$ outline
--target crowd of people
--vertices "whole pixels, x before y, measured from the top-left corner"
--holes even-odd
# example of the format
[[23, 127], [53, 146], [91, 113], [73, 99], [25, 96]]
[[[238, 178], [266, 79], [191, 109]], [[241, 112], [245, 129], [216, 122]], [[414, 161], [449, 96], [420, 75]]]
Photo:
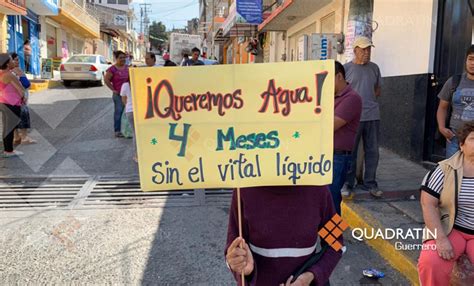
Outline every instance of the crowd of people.
[[[372, 43], [368, 38], [360, 37], [354, 41], [354, 60], [344, 65], [335, 62], [334, 160], [333, 165], [333, 183], [329, 186], [258, 187], [241, 189], [242, 235], [239, 234], [236, 191], [232, 198], [225, 255], [227, 265], [240, 285], [242, 274], [247, 285], [326, 285], [343, 252], [325, 248], [316, 254], [318, 239], [314, 227], [320, 229], [336, 213], [341, 214], [340, 206], [342, 198], [350, 199], [353, 194], [358, 147], [362, 139], [364, 152], [365, 174], [361, 187], [375, 197], [380, 197], [384, 194], [377, 188], [376, 171], [379, 157], [378, 150], [380, 113], [377, 100], [381, 93], [381, 75], [378, 66], [370, 61]], [[449, 285], [454, 265], [461, 255], [466, 255], [470, 262], [474, 264], [474, 113], [471, 108], [471, 103], [474, 98], [474, 44], [466, 53], [465, 73], [454, 76], [448, 80], [439, 94], [438, 123], [440, 132], [447, 139], [446, 160], [440, 162], [423, 180], [421, 190], [421, 206], [426, 227], [425, 234], [435, 233], [436, 237], [425, 236], [418, 264], [421, 285]], [[326, 245], [326, 241], [320, 241], [321, 245]]]
[[[114, 54], [115, 62], [107, 71], [105, 77], [105, 84], [112, 92], [112, 97], [114, 105], [114, 130], [116, 138], [124, 138], [124, 135], [122, 131], [122, 116], [126, 116], [129, 125], [132, 131], [134, 144], [134, 152], [133, 161], [138, 162], [136, 151], [135, 129], [134, 127], [132, 97], [130, 86], [129, 69], [132, 63], [127, 63], [127, 54], [122, 51], [115, 51]], [[205, 64], [199, 60], [200, 55], [200, 51], [197, 47], [192, 49], [193, 54], [191, 59], [188, 59], [181, 64], [182, 66], [201, 65]], [[156, 54], [152, 52], [147, 52], [145, 56], [145, 67], [152, 67], [157, 66], [157, 61]], [[163, 57], [165, 67], [178, 66], [174, 62], [170, 60], [170, 55], [166, 52]]]
[[[380, 114], [378, 101], [382, 88], [382, 76], [378, 66], [370, 61], [373, 45], [370, 39], [358, 36], [353, 43], [354, 59], [344, 65], [335, 61], [334, 135], [333, 180], [330, 186], [253, 187], [241, 189], [242, 219], [243, 236], [239, 236], [239, 224], [237, 212], [237, 198], [234, 191], [229, 219], [227, 241], [225, 253], [227, 265], [239, 282], [242, 272], [249, 285], [325, 285], [344, 252], [324, 247], [324, 252], [312, 265], [306, 262], [316, 255], [317, 244], [326, 245], [315, 234], [336, 214], [341, 215], [341, 199], [352, 199], [354, 192], [359, 147], [362, 143], [364, 172], [360, 187], [376, 198], [383, 197], [383, 192], [377, 187], [376, 172], [379, 160]], [[437, 115], [438, 130], [446, 139], [446, 160], [440, 162], [422, 181], [421, 194], [421, 205], [426, 226], [429, 230], [437, 232], [437, 237], [426, 237], [423, 244], [437, 246], [422, 248], [418, 266], [422, 285], [447, 285], [455, 262], [464, 253], [474, 263], [474, 113], [470, 105], [474, 100], [474, 45], [467, 50], [464, 73], [452, 77], [446, 82], [438, 96], [440, 100]], [[19, 66], [18, 54], [0, 54], [0, 110], [2, 114], [4, 150], [1, 157], [8, 158], [23, 154], [14, 147], [20, 144], [37, 143], [27, 135], [31, 127], [28, 106], [28, 90], [30, 83]], [[122, 138], [122, 116], [126, 116], [130, 127], [134, 130], [132, 97], [130, 86], [129, 65], [126, 53], [117, 50], [114, 54], [115, 62], [106, 72], [105, 83], [111, 91], [114, 105], [114, 132], [116, 138]], [[200, 50], [194, 47], [191, 58], [184, 54], [181, 66], [205, 65], [200, 59]], [[156, 55], [150, 51], [145, 58], [146, 67], [156, 66]], [[177, 66], [166, 53], [163, 57], [166, 66]], [[136, 145], [133, 159], [137, 162]], [[301, 275], [294, 277], [297, 269]], [[337, 239], [342, 243], [342, 236]]]
[[[2, 116], [2, 134], [4, 149], [0, 156], [6, 158], [24, 155], [21, 151], [15, 150], [15, 147], [21, 144], [33, 144], [37, 142], [28, 135], [31, 125], [28, 104], [28, 89], [32, 86], [25, 73], [29, 69], [30, 65], [31, 47], [29, 41], [25, 41], [23, 47], [24, 55], [25, 71], [20, 68], [19, 61], [19, 55], [15, 53], [7, 54], [9, 53], [0, 54], [0, 112]], [[133, 113], [131, 94], [129, 80], [129, 69], [133, 64], [133, 55], [120, 51], [115, 51], [114, 54], [115, 63], [107, 70], [105, 77], [105, 83], [112, 92], [112, 97], [114, 104], [114, 125], [115, 137], [119, 138], [123, 138], [122, 129], [122, 116], [126, 116], [133, 135], [134, 134]], [[182, 62], [182, 66], [199, 65], [203, 65], [203, 62], [199, 60], [200, 52], [199, 48], [194, 48], [192, 58]], [[156, 55], [152, 52], [147, 52], [145, 58], [146, 66], [150, 67], [157, 66], [156, 60]], [[166, 53], [163, 55], [164, 67], [177, 66], [177, 64], [170, 60], [170, 55]], [[137, 161], [136, 152], [132, 160]]]

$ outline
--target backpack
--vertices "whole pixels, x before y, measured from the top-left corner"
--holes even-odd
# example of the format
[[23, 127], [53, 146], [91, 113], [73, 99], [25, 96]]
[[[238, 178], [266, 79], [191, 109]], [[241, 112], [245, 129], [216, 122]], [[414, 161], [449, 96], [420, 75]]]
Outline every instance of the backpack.
[[[452, 77], [451, 87], [450, 91], [451, 97], [451, 101], [460, 83], [462, 76], [461, 74], [457, 74], [453, 76]], [[450, 104], [448, 110], [448, 112], [446, 118], [446, 119], [445, 125], [448, 129], [450, 125], [450, 121], [452, 114], [453, 109], [452, 108], [452, 104]]]

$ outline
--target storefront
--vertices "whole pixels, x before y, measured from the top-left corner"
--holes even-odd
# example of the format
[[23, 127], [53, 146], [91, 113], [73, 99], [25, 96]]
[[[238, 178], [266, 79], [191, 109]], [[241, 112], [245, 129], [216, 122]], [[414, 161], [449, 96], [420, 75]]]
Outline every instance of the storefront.
[[56, 23], [55, 23], [48, 19], [46, 19], [45, 29], [46, 33], [46, 44], [47, 58], [53, 58], [58, 57], [57, 44], [57, 28], [60, 26]]
[[[23, 16], [16, 15], [14, 16], [8, 16], [8, 29], [9, 33], [8, 40], [8, 52], [12, 53], [14, 52], [19, 55], [20, 63], [20, 67], [28, 73], [35, 75], [40, 75], [40, 57], [39, 34], [38, 28], [39, 16], [28, 9], [27, 11], [27, 15]], [[26, 57], [25, 58], [24, 44], [28, 41], [31, 48], [31, 55]]]
[[90, 14], [85, 7], [85, 1], [81, 2], [77, 1], [62, 1], [57, 15], [50, 15], [46, 21], [49, 26], [46, 27], [47, 33], [48, 53], [48, 57], [53, 58], [56, 67], [58, 63], [66, 61], [70, 57], [75, 54], [93, 53], [94, 49], [94, 40], [100, 39], [100, 24], [96, 16]]
[[254, 58], [247, 48], [251, 40], [256, 38], [258, 34], [257, 30], [258, 24], [262, 23], [262, 2], [253, 0], [235, 0], [231, 5], [227, 16], [222, 25], [222, 33], [220, 37], [228, 39], [224, 46], [224, 62], [228, 64], [239, 64], [252, 63]]

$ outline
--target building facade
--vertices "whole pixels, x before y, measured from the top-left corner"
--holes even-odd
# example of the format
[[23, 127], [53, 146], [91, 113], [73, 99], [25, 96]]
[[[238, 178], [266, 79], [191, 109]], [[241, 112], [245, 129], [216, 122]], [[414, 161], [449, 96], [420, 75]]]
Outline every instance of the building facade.
[[[417, 161], [438, 161], [444, 157], [444, 140], [437, 130], [436, 111], [438, 103], [437, 94], [445, 82], [451, 75], [464, 72], [465, 52], [468, 46], [474, 42], [474, 0], [422, 0], [404, 1], [382, 0], [293, 0], [269, 1], [263, 0], [262, 22], [258, 27], [256, 35], [248, 26], [250, 32], [246, 34], [240, 28], [238, 32], [232, 32], [233, 5], [236, 1], [202, 1], [201, 19], [206, 27], [208, 43], [214, 46], [218, 43], [222, 46], [222, 62], [231, 64], [261, 62], [276, 62], [327, 59], [334, 59], [344, 63], [352, 60], [353, 53], [352, 44], [355, 37], [363, 35], [372, 39], [375, 47], [372, 51], [372, 61], [379, 65], [383, 77], [382, 96], [378, 99], [381, 111], [381, 141], [383, 146], [407, 158]], [[225, 2], [229, 5], [223, 16], [224, 22], [220, 24], [215, 13], [210, 21], [204, 11], [206, 7], [220, 2]], [[256, 37], [258, 41], [258, 53], [254, 57], [248, 52], [249, 44]], [[209, 41], [209, 33], [213, 40]]]

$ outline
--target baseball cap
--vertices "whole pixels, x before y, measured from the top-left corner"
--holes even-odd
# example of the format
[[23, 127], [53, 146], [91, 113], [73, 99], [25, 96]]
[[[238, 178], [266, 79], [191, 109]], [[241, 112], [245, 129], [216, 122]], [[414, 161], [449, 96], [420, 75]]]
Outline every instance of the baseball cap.
[[369, 38], [361, 36], [355, 39], [353, 43], [353, 48], [359, 47], [364, 49], [365, 48], [370, 47], [368, 46], [374, 47], [373, 43], [372, 42]]

